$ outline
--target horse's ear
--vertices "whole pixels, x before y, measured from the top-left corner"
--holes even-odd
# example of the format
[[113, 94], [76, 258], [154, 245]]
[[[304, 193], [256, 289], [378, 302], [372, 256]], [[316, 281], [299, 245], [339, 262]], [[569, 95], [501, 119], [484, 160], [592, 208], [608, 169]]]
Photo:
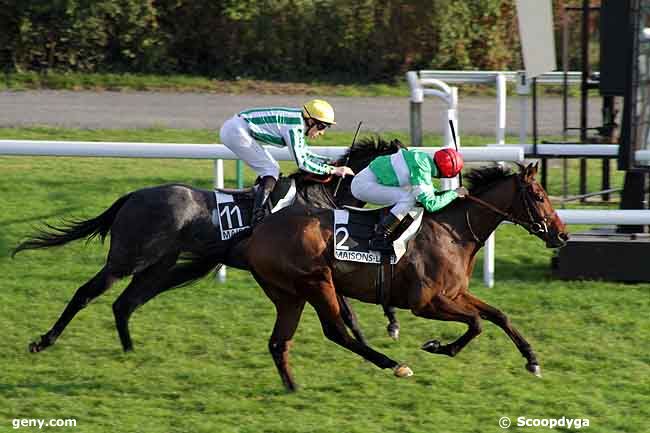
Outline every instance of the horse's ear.
[[529, 182], [534, 181], [535, 177], [538, 172], [538, 163], [532, 164], [534, 163], [530, 163], [529, 165], [525, 167], [521, 173], [521, 176], [524, 181]]
[[528, 182], [530, 179], [530, 175], [532, 168], [533, 164], [531, 162], [527, 165], [521, 164], [517, 162], [520, 172], [519, 171], [519, 176], [524, 182]]
[[515, 161], [515, 163], [517, 166], [519, 170], [519, 172], [518, 174], [521, 179], [525, 179], [526, 173], [526, 166], [520, 163]]

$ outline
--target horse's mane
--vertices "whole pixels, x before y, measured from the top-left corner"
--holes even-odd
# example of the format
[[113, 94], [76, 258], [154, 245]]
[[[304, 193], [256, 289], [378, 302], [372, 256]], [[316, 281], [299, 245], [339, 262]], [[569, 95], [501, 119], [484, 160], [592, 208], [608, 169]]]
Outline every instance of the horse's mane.
[[357, 155], [366, 155], [370, 154], [375, 156], [391, 154], [396, 152], [403, 148], [407, 147], [397, 139], [387, 141], [378, 135], [374, 136], [369, 136], [361, 139], [348, 149], [344, 155], [337, 161], [337, 166], [345, 163], [348, 157], [352, 160], [353, 157]]
[[[391, 154], [396, 152], [403, 148], [408, 148], [397, 139], [387, 141], [378, 135], [372, 136], [364, 137], [354, 143], [351, 147], [347, 149], [343, 156], [338, 159], [334, 164], [338, 166], [346, 164], [346, 162], [355, 161], [358, 159], [369, 159], [368, 163], [377, 156]], [[300, 182], [306, 181], [309, 182], [314, 176], [303, 171], [298, 170], [289, 176]], [[317, 147], [314, 147], [315, 153], [318, 153]]]
[[484, 189], [493, 183], [507, 178], [514, 174], [509, 167], [505, 167], [501, 165], [497, 165], [493, 166], [487, 166], [472, 170], [467, 174], [462, 177], [469, 182], [469, 189], [470, 193], [474, 194]]

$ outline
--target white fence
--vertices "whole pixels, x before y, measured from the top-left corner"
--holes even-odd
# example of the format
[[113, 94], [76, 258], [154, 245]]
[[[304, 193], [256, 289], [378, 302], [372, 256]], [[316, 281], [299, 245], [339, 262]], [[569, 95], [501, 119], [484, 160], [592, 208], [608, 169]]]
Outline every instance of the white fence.
[[[410, 127], [412, 144], [420, 145], [422, 138], [421, 107], [425, 96], [440, 96], [438, 88], [450, 87], [445, 83], [464, 84], [492, 84], [496, 85], [495, 130], [496, 143], [488, 146], [496, 150], [505, 144], [507, 91], [506, 81], [516, 82], [520, 108], [520, 145], [527, 156], [570, 157], [617, 157], [619, 145], [582, 144], [578, 145], [558, 144], [542, 144], [534, 145], [525, 143], [527, 135], [527, 123], [530, 87], [522, 72], [500, 71], [408, 71], [407, 78], [411, 91], [410, 98]], [[650, 210], [559, 210], [558, 213], [566, 224], [646, 225], [650, 225]], [[487, 239], [484, 250], [483, 279], [486, 286], [493, 287], [495, 268], [495, 243], [494, 234]], [[564, 72], [551, 72], [537, 76], [537, 84], [564, 84]], [[569, 84], [577, 84], [581, 82], [581, 72], [569, 72], [566, 77]], [[642, 150], [635, 153], [636, 161], [650, 161], [650, 150]], [[458, 91], [454, 87], [454, 113], [458, 118]]]
[[[507, 93], [506, 82], [513, 82], [517, 83], [516, 91], [520, 106], [520, 145], [525, 146], [525, 154], [532, 154], [534, 145], [525, 143], [528, 132], [528, 124], [530, 83], [525, 81], [525, 76], [524, 72], [504, 71], [462, 71], [424, 70], [422, 71], [409, 71], [406, 75], [410, 90], [410, 124], [411, 144], [416, 145], [421, 145], [422, 141], [421, 107], [425, 96], [439, 96], [441, 86], [449, 88], [448, 84], [494, 84], [496, 89], [495, 112], [495, 144], [505, 144]], [[618, 145], [585, 144], [573, 145], [560, 144], [556, 145], [538, 144], [536, 148], [538, 156], [545, 155], [563, 157], [616, 157], [618, 153]], [[563, 85], [564, 72], [549, 72], [536, 78], [538, 84], [549, 85]], [[567, 83], [574, 85], [581, 83], [581, 72], [572, 71], [567, 74]], [[650, 150], [640, 150], [635, 153], [636, 160], [640, 162], [650, 162]], [[454, 90], [453, 108], [458, 120], [458, 91]]]
[[[517, 93], [519, 97], [521, 114], [520, 119], [520, 143], [526, 142], [530, 86], [523, 72], [505, 71], [459, 71], [425, 70], [407, 72], [407, 80], [409, 84], [411, 93], [410, 97], [411, 107], [410, 119], [411, 143], [415, 145], [421, 145], [422, 140], [421, 107], [425, 96], [435, 96], [436, 87], [440, 87], [439, 83], [468, 84], [494, 84], [496, 88], [496, 110], [495, 122], [496, 144], [505, 144], [507, 91], [506, 81], [517, 82]], [[551, 72], [537, 77], [537, 84], [563, 84], [564, 74], [560, 72]], [[567, 76], [567, 83], [576, 84], [581, 82], [581, 72], [569, 72]], [[456, 92], [456, 104], [458, 96]]]
[[[0, 140], [0, 155], [47, 156], [104, 157], [150, 158], [220, 159], [234, 160], [238, 159], [228, 148], [220, 144], [147, 143], [113, 142], [42, 141], [26, 140]], [[521, 146], [506, 146], [494, 147], [485, 146], [462, 148], [461, 152], [465, 161], [524, 161], [524, 154]], [[322, 146], [314, 148], [318, 154], [331, 159], [337, 159], [342, 156], [347, 148], [338, 146]], [[270, 146], [265, 146], [274, 158], [286, 161], [293, 160], [287, 149]], [[427, 147], [419, 149], [431, 155], [442, 147]]]
[[[223, 187], [223, 159], [233, 160], [237, 157], [223, 145], [211, 144], [153, 143], [103, 142], [47, 141], [21, 140], [0, 140], [0, 155], [98, 157], [171, 158], [196, 159], [206, 159], [215, 160], [215, 187]], [[558, 212], [566, 224], [619, 224], [642, 225], [650, 224], [650, 211], [640, 210], [601, 211], [583, 210], [559, 210]], [[524, 146], [494, 146], [462, 148], [461, 153], [467, 162], [511, 161], [524, 161]], [[484, 281], [489, 288], [494, 285], [494, 237], [490, 237], [486, 245], [483, 271]], [[318, 153], [333, 159], [341, 157], [346, 148], [340, 147], [318, 147]], [[267, 147], [277, 160], [292, 160], [286, 149]], [[421, 150], [431, 154], [440, 148], [421, 148]], [[225, 266], [220, 273], [220, 278], [225, 278]]]
[[[206, 159], [215, 160], [214, 172], [215, 178], [214, 187], [223, 187], [224, 183], [223, 174], [223, 160], [237, 160], [236, 156], [223, 145], [215, 144], [150, 143], [110, 142], [43, 141], [27, 140], [0, 140], [0, 155], [29, 156], [105, 157], [148, 158], [165, 158]], [[522, 148], [518, 146], [499, 146], [498, 148], [492, 147], [476, 147], [461, 149], [465, 161], [523, 161], [524, 156]], [[344, 153], [347, 148], [342, 147], [317, 147], [318, 153], [332, 159], [339, 159]], [[287, 149], [266, 146], [275, 159], [283, 161], [292, 160]], [[219, 278], [223, 281], [227, 275], [225, 266], [220, 269]], [[424, 148], [423, 151], [432, 154], [441, 148]]]

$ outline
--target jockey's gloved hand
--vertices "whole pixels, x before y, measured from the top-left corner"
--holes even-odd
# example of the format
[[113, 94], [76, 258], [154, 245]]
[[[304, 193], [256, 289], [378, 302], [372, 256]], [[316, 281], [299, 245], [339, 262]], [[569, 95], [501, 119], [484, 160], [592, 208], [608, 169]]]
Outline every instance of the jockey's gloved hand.
[[464, 198], [469, 194], [466, 188], [462, 186], [457, 188], [456, 187], [455, 191], [459, 198]]
[[343, 166], [339, 167], [334, 167], [331, 172], [330, 174], [342, 177], [344, 177], [347, 175], [354, 176], [354, 173], [355, 174], [353, 170], [346, 166]]

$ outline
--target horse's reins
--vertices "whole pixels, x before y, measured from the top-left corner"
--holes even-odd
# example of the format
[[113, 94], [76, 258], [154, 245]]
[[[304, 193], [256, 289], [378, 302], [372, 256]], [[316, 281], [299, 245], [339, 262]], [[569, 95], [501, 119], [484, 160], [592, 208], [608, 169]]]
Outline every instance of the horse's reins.
[[[524, 190], [521, 180], [518, 180], [520, 197], [523, 203], [529, 218], [529, 221], [525, 221], [514, 216], [514, 214], [510, 211], [504, 211], [493, 205], [475, 196], [468, 194], [466, 198], [496, 213], [501, 216], [506, 220], [523, 227], [532, 235], [549, 232], [547, 222], [548, 216], [544, 216], [540, 222], [535, 221], [535, 219], [530, 209], [529, 199]], [[469, 230], [476, 241], [482, 244], [485, 242], [481, 241], [475, 233], [471, 225], [469, 217], [469, 210], [466, 210], [466, 220]]]
[[[528, 222], [522, 220], [514, 216], [511, 212], [503, 211], [495, 206], [479, 198], [468, 194], [464, 197], [502, 216], [507, 220], [523, 227], [531, 234], [548, 233], [547, 216], [544, 216], [541, 223], [535, 221], [530, 209], [529, 198], [525, 193], [521, 180], [519, 178], [519, 190], [522, 201], [529, 218]], [[466, 221], [471, 234], [478, 243], [483, 244], [484, 242], [479, 239], [472, 228], [469, 217], [469, 211], [466, 209]], [[449, 125], [456, 150], [458, 153], [458, 147], [453, 120], [449, 118]], [[459, 186], [462, 186], [462, 173], [459, 177]], [[455, 162], [452, 158], [452, 163], [455, 164]]]

